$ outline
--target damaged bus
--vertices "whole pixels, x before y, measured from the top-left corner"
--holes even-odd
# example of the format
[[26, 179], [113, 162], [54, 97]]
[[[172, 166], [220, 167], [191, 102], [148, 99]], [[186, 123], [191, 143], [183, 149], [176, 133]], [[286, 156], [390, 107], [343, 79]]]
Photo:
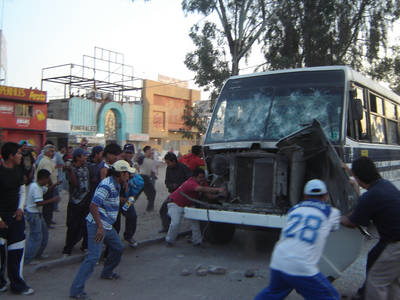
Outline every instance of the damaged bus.
[[[226, 186], [229, 195], [211, 203], [199, 202], [200, 206], [196, 208], [185, 208], [185, 218], [208, 221], [206, 237], [215, 242], [227, 242], [231, 240], [236, 226], [241, 225], [274, 228], [281, 228], [285, 221], [285, 215], [289, 208], [301, 200], [303, 187], [308, 180], [318, 178], [326, 182], [329, 192], [329, 203], [345, 214], [349, 213], [357, 202], [357, 195], [341, 165], [342, 161], [348, 164], [353, 160], [362, 155], [371, 157], [376, 162], [382, 176], [397, 184], [399, 179], [399, 131], [400, 97], [377, 83], [346, 66], [329, 66], [275, 71], [230, 77], [222, 89], [214, 110], [203, 144], [204, 156], [211, 186]], [[339, 232], [331, 234], [320, 265], [323, 274], [335, 279], [358, 257], [362, 244], [362, 237], [359, 231], [342, 228]]]

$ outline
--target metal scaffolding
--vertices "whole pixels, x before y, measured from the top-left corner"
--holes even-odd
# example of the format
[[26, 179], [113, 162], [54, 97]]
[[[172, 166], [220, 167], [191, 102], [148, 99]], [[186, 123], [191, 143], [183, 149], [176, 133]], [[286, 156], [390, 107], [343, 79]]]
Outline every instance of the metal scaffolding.
[[98, 101], [116, 101], [123, 102], [140, 101], [140, 92], [142, 88], [142, 79], [134, 77], [133, 67], [124, 63], [124, 54], [98, 47], [94, 47], [94, 56], [83, 55], [82, 61], [82, 65], [72, 63], [43, 68], [42, 71], [41, 88], [43, 91], [45, 83], [64, 85], [64, 98], [70, 98], [74, 96], [81, 96]]

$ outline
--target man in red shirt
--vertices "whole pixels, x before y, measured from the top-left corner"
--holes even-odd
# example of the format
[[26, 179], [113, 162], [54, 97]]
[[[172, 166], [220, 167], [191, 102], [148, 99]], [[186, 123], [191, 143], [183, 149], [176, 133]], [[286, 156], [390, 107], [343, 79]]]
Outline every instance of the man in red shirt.
[[[176, 239], [182, 219], [183, 219], [184, 207], [193, 205], [193, 202], [189, 200], [180, 193], [181, 192], [194, 199], [199, 199], [202, 192], [206, 193], [207, 197], [212, 198], [218, 193], [224, 193], [226, 189], [220, 188], [208, 187], [205, 178], [205, 171], [200, 168], [196, 168], [193, 172], [191, 177], [185, 182], [169, 196], [168, 211], [171, 221], [166, 238], [167, 246], [171, 246]], [[199, 221], [195, 220], [191, 220], [192, 236], [192, 242], [194, 246], [200, 246], [202, 242], [202, 238], [201, 234]]]
[[179, 159], [179, 162], [184, 164], [192, 171], [197, 168], [199, 167], [203, 167], [205, 165], [202, 156], [202, 150], [201, 146], [197, 145], [193, 145], [195, 146], [192, 146], [191, 153], [186, 154]]

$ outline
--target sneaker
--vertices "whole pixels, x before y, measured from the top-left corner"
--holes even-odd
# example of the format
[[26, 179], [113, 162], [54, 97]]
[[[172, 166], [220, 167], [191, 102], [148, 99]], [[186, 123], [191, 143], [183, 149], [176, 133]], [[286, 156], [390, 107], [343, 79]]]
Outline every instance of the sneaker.
[[130, 247], [135, 248], [138, 246], [138, 242], [132, 238], [130, 239], [125, 239], [129, 245]]
[[44, 253], [36, 258], [41, 259], [45, 259], [49, 258], [49, 255]]
[[74, 296], [70, 296], [70, 298], [77, 299], [81, 299], [88, 300], [92, 299], [85, 293], [87, 292], [83, 292], [81, 293], [80, 293]]
[[8, 286], [6, 282], [1, 288], [0, 286], [0, 292], [6, 292], [8, 290]]
[[166, 244], [165, 242], [166, 247], [171, 248], [169, 247], [173, 247], [173, 243], [166, 241]]
[[32, 288], [26, 288], [22, 293], [21, 291], [21, 295], [31, 295], [35, 292], [34, 291]]

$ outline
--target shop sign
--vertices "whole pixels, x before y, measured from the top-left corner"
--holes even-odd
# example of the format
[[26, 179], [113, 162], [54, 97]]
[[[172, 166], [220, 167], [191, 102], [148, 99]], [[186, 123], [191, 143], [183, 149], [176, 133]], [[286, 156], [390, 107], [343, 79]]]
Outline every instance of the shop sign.
[[30, 125], [30, 119], [22, 118], [17, 118], [16, 121], [16, 125], [19, 126], [26, 127]]
[[147, 134], [143, 134], [138, 133], [134, 134], [127, 134], [127, 140], [132, 141], [141, 141], [145, 142], [149, 141], [149, 135]]
[[0, 104], [0, 113], [9, 114], [13, 113], [13, 105], [10, 105]]
[[96, 132], [97, 130], [97, 126], [95, 125], [71, 125], [71, 131], [78, 131], [83, 132], [81, 131], [88, 132]]
[[46, 102], [46, 92], [44, 91], [39, 90], [35, 89], [27, 89], [0, 85], [0, 98], [7, 99], [25, 100], [29, 101]]

